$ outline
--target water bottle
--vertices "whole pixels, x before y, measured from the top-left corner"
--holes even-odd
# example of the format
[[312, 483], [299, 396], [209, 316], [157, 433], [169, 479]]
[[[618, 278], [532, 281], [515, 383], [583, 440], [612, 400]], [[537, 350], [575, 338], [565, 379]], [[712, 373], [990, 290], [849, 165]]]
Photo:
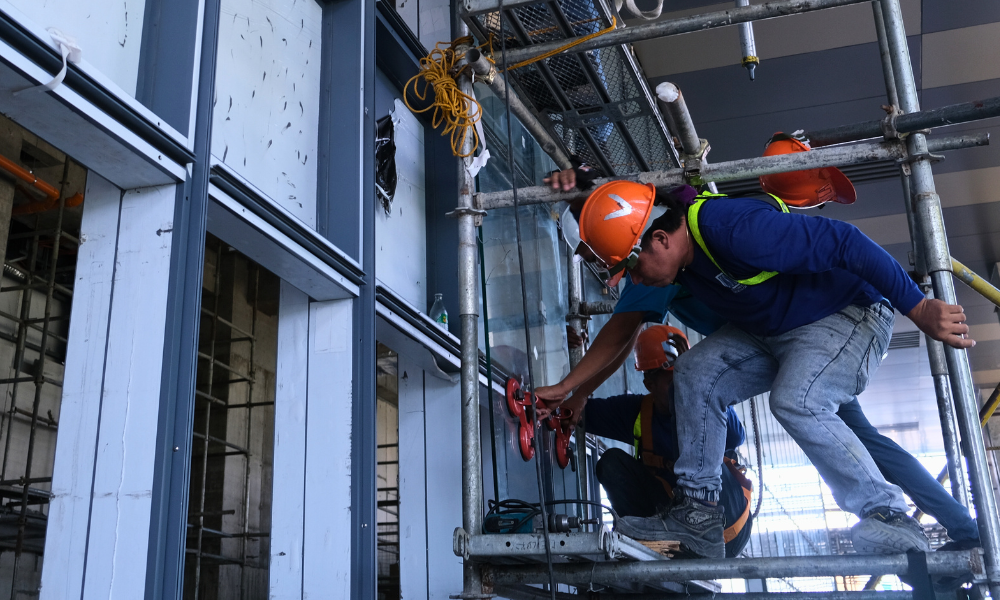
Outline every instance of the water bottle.
[[429, 312], [430, 318], [441, 327], [446, 330], [448, 329], [448, 314], [443, 301], [441, 293], [436, 293], [434, 302]]

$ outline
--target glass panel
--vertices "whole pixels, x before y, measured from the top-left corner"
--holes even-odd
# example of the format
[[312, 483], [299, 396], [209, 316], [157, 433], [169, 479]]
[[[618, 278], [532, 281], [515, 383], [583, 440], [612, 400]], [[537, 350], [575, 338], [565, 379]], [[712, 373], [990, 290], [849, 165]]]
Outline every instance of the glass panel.
[[206, 245], [189, 504], [184, 589], [184, 599], [215, 598], [264, 599], [268, 597], [273, 459], [275, 381], [277, 354], [278, 298], [279, 278], [209, 234]]

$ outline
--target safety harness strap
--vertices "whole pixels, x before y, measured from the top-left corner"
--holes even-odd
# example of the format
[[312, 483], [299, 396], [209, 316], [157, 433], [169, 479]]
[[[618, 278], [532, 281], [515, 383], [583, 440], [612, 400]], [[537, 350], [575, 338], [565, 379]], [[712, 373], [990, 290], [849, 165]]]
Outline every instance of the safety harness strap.
[[[712, 198], [727, 197], [723, 194], [717, 194], [703, 193], [696, 197], [695, 202], [688, 208], [688, 224], [693, 237], [698, 245], [715, 266], [724, 274], [731, 279], [742, 285], [756, 285], [764, 282], [777, 275], [776, 271], [764, 271], [750, 278], [744, 279], [737, 279], [728, 274], [719, 264], [709, 250], [700, 231], [699, 222], [699, 213], [703, 203]], [[777, 201], [779, 207], [783, 213], [789, 213], [787, 206], [781, 199], [772, 194], [767, 194]]]
[[747, 501], [744, 509], [735, 522], [724, 530], [724, 542], [728, 543], [736, 537], [746, 524], [749, 518], [752, 496], [752, 483], [745, 476], [734, 460], [724, 456], [723, 463], [736, 478], [743, 489], [743, 493]]
[[[635, 421], [633, 429], [634, 445], [634, 454], [645, 466], [657, 469], [672, 468], [673, 463], [655, 454], [653, 444], [652, 422], [653, 412], [653, 394], [648, 394], [643, 397], [639, 414]], [[669, 486], [663, 482], [670, 492]]]

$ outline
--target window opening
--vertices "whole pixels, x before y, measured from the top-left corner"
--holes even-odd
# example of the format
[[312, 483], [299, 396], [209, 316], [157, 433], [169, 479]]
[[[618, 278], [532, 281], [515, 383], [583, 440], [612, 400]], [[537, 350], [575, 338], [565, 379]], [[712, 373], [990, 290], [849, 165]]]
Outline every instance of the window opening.
[[376, 391], [377, 395], [377, 444], [376, 448], [377, 486], [377, 554], [378, 568], [377, 591], [379, 600], [399, 600], [401, 596], [399, 567], [400, 563], [399, 482], [398, 377], [398, 354], [379, 342], [376, 349], [377, 355]]
[[[66, 352], [82, 211], [87, 171], [64, 154], [6, 118], [0, 117], [0, 261], [3, 265], [0, 292], [0, 373], [0, 403], [0, 598], [38, 596], [54, 463], [56, 436], [59, 423]], [[25, 182], [27, 173], [36, 183]]]
[[184, 598], [196, 600], [268, 598], [273, 457], [275, 380], [277, 353], [277, 319], [279, 279], [211, 234], [206, 243], [198, 359], [184, 585]]

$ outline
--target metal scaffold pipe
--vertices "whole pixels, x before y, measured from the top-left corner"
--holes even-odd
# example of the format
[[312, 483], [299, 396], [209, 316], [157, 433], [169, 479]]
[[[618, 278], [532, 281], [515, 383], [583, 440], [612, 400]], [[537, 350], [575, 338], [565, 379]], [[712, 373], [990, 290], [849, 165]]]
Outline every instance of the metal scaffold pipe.
[[942, 430], [942, 436], [946, 451], [946, 467], [950, 482], [952, 496], [964, 506], [969, 506], [966, 490], [965, 475], [953, 398], [950, 385], [947, 361], [943, 344], [925, 335], [928, 351], [929, 361], [936, 394]]
[[[899, 574], [906, 575], [910, 568], [907, 555], [858, 555], [715, 559], [671, 560], [640, 562], [563, 563], [554, 566], [558, 583], [586, 586], [591, 583], [610, 585], [646, 582], [685, 581], [704, 579], [738, 579]], [[978, 551], [927, 553], [926, 558], [928, 575], [941, 575], [983, 572]], [[547, 571], [544, 565], [490, 566], [484, 571], [484, 582], [496, 585], [536, 584], [547, 582]]]
[[[629, 27], [622, 27], [565, 49], [565, 53], [576, 53], [614, 46], [749, 22], [856, 4], [871, 0], [778, 0], [771, 2], [741, 7]], [[574, 40], [561, 39], [507, 50], [507, 61], [512, 65], [539, 57], [562, 48]], [[476, 6], [466, 15], [499, 10], [499, 2], [495, 0], [488, 7], [486, 2], [476, 2]], [[511, 7], [505, 2], [504, 9]], [[468, 0], [465, 4], [473, 4]]]
[[[581, 266], [574, 253], [570, 251], [567, 258], [568, 282], [568, 296], [569, 308], [567, 316], [568, 326], [578, 335], [582, 337], [587, 330], [587, 317], [581, 313], [581, 308], [583, 293], [583, 284]], [[576, 446], [578, 493], [581, 500], [589, 500], [589, 471], [588, 462], [585, 423], [582, 418], [575, 429], [574, 436]], [[584, 352], [584, 345], [581, 340], [581, 345], [569, 349], [569, 361], [571, 369], [575, 368], [583, 358]], [[590, 507], [586, 505], [579, 505], [582, 518], [590, 518]]]
[[549, 155], [559, 168], [564, 170], [572, 168], [572, 164], [560, 145], [538, 118], [521, 100], [517, 93], [508, 88], [503, 77], [498, 77], [495, 65], [490, 61], [477, 49], [473, 48], [467, 51], [466, 58], [469, 64], [480, 80], [487, 84], [500, 101], [509, 104], [511, 111], [534, 138], [544, 152]]
[[[985, 554], [985, 565], [991, 596], [1000, 599], [1000, 520], [989, 474], [982, 432], [979, 420], [977, 394], [973, 380], [967, 351], [944, 346], [960, 430], [965, 445], [980, 536]], [[915, 132], [907, 137], [911, 174], [913, 211], [916, 228], [913, 233], [918, 236], [924, 260], [932, 280], [935, 297], [951, 304], [958, 303], [951, 273], [951, 260], [940, 201], [935, 189], [928, 141], [923, 133]], [[899, 0], [880, 0], [900, 108], [905, 114], [919, 111], [918, 95], [909, 55], [905, 28]]]
[[[661, 112], [676, 131], [679, 140], [684, 154], [682, 158], [685, 169], [697, 168], [701, 165], [707, 164], [706, 156], [710, 148], [707, 142], [700, 139], [681, 91], [675, 84], [668, 82], [661, 82], [656, 88], [657, 102]], [[718, 193], [715, 182], [709, 182], [708, 186], [711, 192]], [[690, 161], [696, 161], [700, 165], [689, 165]]]
[[[851, 145], [817, 149], [807, 152], [737, 160], [703, 165], [700, 175], [704, 181], [723, 182], [749, 179], [769, 174], [834, 166], [838, 167], [890, 160], [903, 160], [907, 155], [905, 144], [899, 141], [865, 142]], [[614, 180], [630, 180], [645, 184], [649, 183], [665, 191], [686, 182], [684, 169], [671, 169], [613, 178], [600, 178], [595, 180], [595, 186]], [[518, 189], [519, 204], [523, 205], [569, 201], [586, 198], [590, 193], [583, 191], [558, 192], [545, 185]], [[927, 142], [929, 153], [986, 145], [990, 144], [988, 133], [937, 138]], [[513, 206], [513, 194], [509, 191], [475, 194], [475, 205], [478, 209], [489, 210]]]
[[[897, 116], [894, 120], [894, 127], [897, 133], [909, 133], [927, 129], [970, 122], [1000, 116], [1000, 96], [981, 100], [976, 100]], [[829, 129], [803, 133], [813, 147], [818, 147], [884, 136], [887, 121], [883, 120], [873, 120]]]
[[[748, 22], [740, 24], [740, 39], [742, 54], [741, 63], [748, 71], [751, 82], [755, 79], [755, 70], [759, 63], [759, 59], [757, 55], [753, 27], [752, 23]], [[750, 0], [736, 0], [736, 6], [743, 7], [749, 6]]]
[[[598, 600], [911, 600], [915, 597], [912, 591], [872, 591], [794, 592], [758, 592], [701, 594], [666, 592], [626, 593], [601, 592]], [[495, 590], [502, 597], [514, 600], [538, 600], [540, 596], [526, 587], [502, 586]], [[557, 600], [580, 600], [591, 596], [583, 594], [557, 593]]]
[[[476, 226], [477, 213], [472, 206], [472, 195], [475, 189], [475, 180], [469, 170], [470, 158], [457, 160], [459, 183], [457, 209], [453, 214], [458, 220], [458, 274], [461, 356], [461, 373], [460, 377], [461, 409], [463, 525], [465, 531], [483, 531], [483, 486], [481, 456], [479, 384], [477, 247]], [[467, 597], [483, 593], [478, 565], [465, 560], [463, 593]], [[472, 80], [468, 77], [459, 77], [458, 85], [463, 93], [472, 96]], [[473, 140], [470, 128], [462, 144], [462, 153], [471, 154]], [[459, 22], [457, 33], [459, 37], [468, 35], [467, 27]]]

